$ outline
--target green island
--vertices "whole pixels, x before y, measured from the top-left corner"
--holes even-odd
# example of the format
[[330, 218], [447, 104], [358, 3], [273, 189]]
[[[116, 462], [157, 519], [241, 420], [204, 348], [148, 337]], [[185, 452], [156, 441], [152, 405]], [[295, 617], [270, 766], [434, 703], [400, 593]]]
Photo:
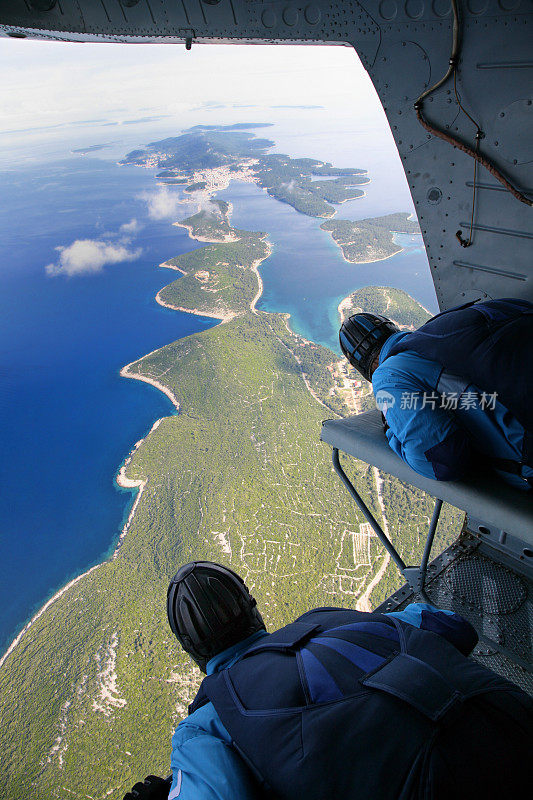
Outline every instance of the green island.
[[[195, 126], [181, 135], [150, 143], [144, 150], [134, 150], [125, 157], [122, 163], [155, 166], [161, 169], [157, 176], [166, 184], [189, 182], [185, 191], [190, 193], [207, 188], [201, 171], [219, 169], [229, 179], [236, 177], [245, 169], [249, 178], [263, 188], [273, 197], [292, 206], [298, 211], [307, 215], [327, 218], [334, 217], [335, 211], [333, 205], [364, 196], [364, 191], [354, 187], [370, 182], [365, 170], [353, 168], [342, 169], [333, 167], [330, 163], [308, 158], [292, 158], [283, 154], [269, 154], [265, 152], [275, 144], [272, 140], [258, 138], [246, 128], [268, 127], [267, 123], [250, 125], [214, 126]], [[330, 177], [334, 180], [319, 180]]]
[[[181, 273], [158, 294], [160, 304], [224, 319], [220, 325], [171, 343], [123, 368], [122, 375], [151, 383], [167, 393], [178, 412], [159, 421], [127, 457], [117, 476], [119, 484], [136, 492], [135, 502], [113, 557], [71, 582], [39, 614], [0, 668], [0, 739], [3, 756], [3, 799], [34, 797], [44, 800], [98, 798], [120, 800], [126, 790], [148, 773], [168, 775], [171, 734], [197, 689], [201, 675], [179, 648], [166, 623], [165, 600], [168, 582], [180, 564], [192, 559], [212, 559], [232, 566], [246, 578], [270, 629], [281, 626], [315, 605], [342, 605], [370, 611], [403, 581], [331, 469], [331, 448], [319, 442], [320, 424], [325, 417], [355, 413], [354, 381], [334, 353], [291, 332], [288, 314], [260, 312], [255, 306], [262, 290], [258, 267], [269, 254], [268, 233], [229, 229], [230, 241], [220, 241], [220, 228], [215, 230], [214, 242], [166, 261], [163, 267]], [[416, 563], [424, 546], [424, 528], [433, 500], [362, 462], [343, 458], [344, 465], [376, 517], [387, 527], [407, 563]], [[368, 287], [350, 296], [351, 308], [367, 302], [374, 308], [388, 307], [401, 324], [412, 325], [418, 303], [388, 287]], [[458, 529], [460, 513], [445, 506], [439, 525], [435, 553], [444, 547]], [[190, 225], [196, 237], [213, 235], [213, 220], [199, 217]], [[218, 222], [229, 225], [229, 211], [219, 207]]]
[[184, 191], [190, 193], [205, 189], [207, 185], [205, 181], [197, 181], [185, 186]]
[[[275, 144], [272, 140], [259, 138], [252, 133], [233, 126], [194, 126], [179, 136], [171, 137], [148, 143], [145, 149], [137, 149], [127, 154], [121, 163], [141, 165], [151, 164], [166, 172], [174, 170], [179, 174], [190, 174], [196, 170], [209, 169], [233, 164], [240, 160], [261, 155]], [[257, 128], [259, 125], [246, 126]]]
[[410, 215], [406, 213], [395, 213], [378, 217], [354, 221], [338, 219], [321, 224], [322, 229], [331, 232], [332, 237], [341, 249], [345, 260], [352, 263], [361, 263], [370, 262], [387, 258], [401, 251], [402, 247], [394, 241], [394, 233], [420, 234], [420, 229], [416, 220], [409, 219]]

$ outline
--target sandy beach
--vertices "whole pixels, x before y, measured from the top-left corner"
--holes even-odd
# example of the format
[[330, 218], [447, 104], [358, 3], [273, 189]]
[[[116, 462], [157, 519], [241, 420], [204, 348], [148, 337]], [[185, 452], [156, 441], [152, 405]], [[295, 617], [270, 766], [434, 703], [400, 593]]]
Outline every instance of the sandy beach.
[[251, 312], [257, 315], [256, 304], [262, 295], [264, 286], [259, 271], [259, 265], [272, 254], [272, 246], [267, 240], [268, 254], [262, 258], [257, 259], [251, 264], [251, 269], [257, 277], [258, 285], [258, 289], [256, 294], [252, 300], [250, 306]]

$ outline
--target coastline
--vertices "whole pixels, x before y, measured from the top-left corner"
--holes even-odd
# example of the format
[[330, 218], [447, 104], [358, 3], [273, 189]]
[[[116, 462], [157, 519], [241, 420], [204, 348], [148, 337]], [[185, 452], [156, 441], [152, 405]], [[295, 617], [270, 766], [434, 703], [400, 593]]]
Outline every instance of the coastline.
[[345, 316], [345, 310], [350, 307], [352, 294], [355, 292], [352, 292], [343, 299], [338, 305], [337, 309], [341, 324], [344, 322]]
[[345, 257], [342, 247], [333, 239], [334, 243], [340, 248], [342, 257], [346, 263], [353, 264], [362, 264], [377, 263], [388, 259], [402, 252], [404, 252], [405, 248], [401, 247], [395, 252], [381, 258], [379, 258], [364, 260], [351, 261]]
[[[361, 194], [354, 198], [346, 198], [346, 199], [335, 202], [335, 205], [341, 205], [347, 202], [351, 202], [362, 199], [366, 196], [366, 192], [364, 190], [360, 190]], [[372, 181], [368, 180], [365, 184], [359, 184], [362, 185], [366, 185]]]
[[184, 275], [187, 274], [186, 272], [177, 266], [170, 264], [170, 258], [168, 261], [160, 263], [158, 266], [161, 268], [166, 268], [174, 270], [179, 272]]
[[0, 669], [6, 660], [35, 622], [50, 606], [66, 592], [83, 578], [99, 568], [104, 562], [100, 562], [73, 579], [61, 588], [48, 600], [43, 605], [23, 628], [18, 634], [0, 658]]
[[[0, 669], [35, 622], [64, 594], [82, 579], [104, 564], [115, 559], [131, 525], [146, 484], [146, 480], [133, 480], [126, 477], [125, 471], [133, 456], [149, 434], [159, 426], [165, 417], [154, 422], [149, 432], [134, 445], [117, 472], [114, 479], [117, 485], [123, 489], [138, 489], [127, 519], [122, 528], [112, 555], [72, 579], [54, 593], [38, 610], [17, 635], [0, 658]], [[131, 370], [132, 365], [136, 363], [139, 359], [122, 367], [119, 374], [125, 378], [139, 380], [149, 384], [165, 394], [179, 413], [180, 405], [172, 391], [158, 381]], [[161, 299], [158, 292], [155, 299], [158, 304], [169, 309], [220, 320], [222, 324], [234, 318], [236, 314], [232, 312], [222, 316], [214, 312], [172, 306]], [[253, 314], [258, 315], [256, 305], [263, 293], [264, 285], [259, 270], [259, 265], [272, 254], [273, 249], [271, 244], [267, 241], [268, 251], [265, 256], [252, 262], [250, 269], [257, 277], [258, 289], [250, 304], [250, 309]], [[209, 198], [219, 190], [227, 188], [229, 181], [215, 179], [212, 186], [201, 192], [201, 199]], [[174, 225], [186, 228], [191, 239], [208, 243], [221, 243], [222, 241], [192, 235], [192, 227], [175, 221]], [[322, 401], [316, 396], [309, 384], [305, 373], [300, 368], [300, 373], [308, 390], [317, 402], [323, 405]], [[249, 175], [233, 175], [231, 180], [257, 183]], [[185, 270], [167, 262], [159, 263], [159, 267], [172, 269], [186, 275]], [[287, 328], [293, 336], [303, 338], [289, 327], [289, 314], [285, 321]], [[224, 241], [238, 241], [238, 236]], [[144, 358], [157, 351], [151, 351], [140, 358]], [[297, 356], [291, 351], [292, 355], [300, 366]], [[355, 199], [363, 199], [364, 194]], [[198, 210], [202, 209], [199, 203]]]
[[[359, 289], [356, 289], [344, 298], [341, 301], [338, 305], [337, 308], [338, 315], [340, 319], [341, 325], [345, 318], [345, 310], [351, 306], [351, 299], [352, 295], [356, 293]], [[418, 304], [430, 317], [434, 316], [432, 312], [428, 309], [419, 301], [413, 298]], [[381, 288], [385, 289], [394, 287], [378, 286], [375, 288]], [[365, 288], [364, 286], [359, 288]]]
[[[87, 570], [74, 578], [55, 592], [37, 611], [16, 636], [6, 650], [0, 657], [0, 670], [7, 659], [33, 625], [48, 608], [66, 592], [82, 579], [106, 563], [115, 559], [131, 524], [137, 507], [146, 484], [143, 480], [132, 480], [126, 477], [125, 470], [136, 451], [152, 431], [156, 429], [165, 418], [163, 417], [155, 421], [147, 434], [136, 443], [122, 464], [114, 479], [119, 488], [127, 489], [139, 489], [129, 513], [128, 518], [124, 524], [120, 533], [112, 555]], [[164, 387], [148, 380], [151, 384], [164, 391]], [[131, 373], [123, 377], [136, 377]], [[179, 403], [173, 401], [179, 411]]]
[[[136, 489], [138, 490], [127, 519], [118, 538], [113, 554], [109, 560], [115, 560], [119, 550], [126, 536], [145, 487], [147, 483], [147, 480], [138, 479], [138, 480], [131, 479], [126, 476], [126, 469], [136, 452], [150, 433], [157, 429], [165, 417], [156, 420], [147, 434], [136, 443], [122, 464], [115, 477], [115, 481], [118, 486], [127, 490]], [[129, 375], [125, 377], [133, 377], [133, 375]]]
[[[123, 489], [137, 489], [137, 495], [121, 532], [111, 559], [115, 559], [129, 529], [147, 482], [141, 479], [135, 480], [126, 477], [126, 469], [135, 453], [152, 431], [156, 430], [165, 418], [157, 419], [147, 434], [135, 444], [118, 471], [115, 477], [115, 482]], [[144, 381], [164, 393], [171, 401], [179, 414], [180, 408], [179, 402], [172, 391], [158, 381], [130, 369], [136, 362], [132, 362], [119, 370], [122, 377]], [[160, 296], [161, 289], [155, 297], [157, 303], [165, 308], [191, 314], [220, 320], [220, 324], [224, 324], [238, 315], [232, 311], [222, 316], [214, 311], [204, 311], [175, 306], [162, 300]], [[271, 255], [273, 249], [271, 244], [267, 241], [268, 253], [262, 258], [256, 259], [250, 266], [251, 271], [256, 275], [258, 283], [258, 290], [251, 302], [250, 307], [252, 313], [259, 314], [255, 307], [263, 291], [263, 282], [258, 269], [261, 263]], [[158, 266], [175, 270], [185, 275], [187, 274], [183, 269], [164, 261]], [[307, 387], [317, 401], [321, 402], [313, 393], [303, 372], [301, 372]], [[187, 228], [191, 239], [197, 238], [192, 235], [190, 226], [181, 226]], [[203, 241], [216, 244], [217, 240], [202, 239]], [[157, 351], [151, 351], [140, 358], [144, 358]], [[237, 236], [231, 241], [238, 241]], [[287, 328], [290, 330], [287, 319]], [[291, 331], [294, 336], [298, 335]]]
[[185, 224], [181, 222], [173, 222], [172, 225], [179, 227], [185, 228], [188, 232], [190, 238], [199, 242], [206, 243], [228, 243], [238, 241], [238, 237], [233, 236], [229, 235], [221, 239], [212, 239], [205, 237], [193, 234], [193, 229], [191, 225]]
[[[129, 368], [137, 362], [132, 362], [120, 370], [121, 377], [129, 378], [139, 380], [149, 384], [158, 389], [162, 392], [169, 398], [176, 409], [179, 413], [180, 408], [179, 403], [172, 391], [156, 380], [145, 376], [139, 373], [131, 372]], [[155, 350], [141, 357], [144, 358], [157, 351]]]
[[[393, 241], [393, 244], [397, 245], [399, 249], [389, 255], [378, 258], [363, 260], [352, 261], [346, 258], [342, 245], [338, 243], [332, 235], [330, 231], [326, 231], [331, 234], [331, 238], [335, 245], [340, 249], [343, 260], [347, 263], [352, 264], [363, 264], [376, 263], [387, 260], [400, 253], [405, 251], [406, 248]], [[408, 219], [417, 219], [413, 211], [408, 215]], [[401, 231], [390, 230], [391, 234], [402, 234]], [[414, 232], [412, 235], [422, 236], [421, 232]], [[340, 201], [340, 204], [348, 201]], [[363, 199], [364, 194], [362, 197], [355, 199]]]
[[273, 251], [271, 243], [267, 241], [268, 252], [265, 256], [252, 262], [251, 269], [256, 276], [258, 283], [258, 289], [250, 304], [250, 309], [252, 313], [256, 315], [259, 313], [256, 308], [256, 305], [262, 295], [264, 287], [263, 281], [259, 272], [259, 267], [263, 261], [269, 258]]
[[[332, 413], [339, 419], [340, 415], [329, 407], [316, 395], [309, 382], [308, 375], [303, 371], [301, 360], [295, 352], [282, 342], [292, 355], [298, 365], [300, 374], [308, 391], [315, 400], [317, 402], [326, 409], [328, 413]], [[285, 312], [274, 312], [277, 313], [281, 313], [284, 318], [285, 325], [289, 334], [297, 340], [299, 339], [304, 342], [312, 345], [314, 343], [297, 333], [290, 327], [290, 313]]]
[[[176, 311], [179, 311], [193, 315], [216, 319], [220, 320], [223, 323], [228, 322], [237, 315], [233, 312], [228, 312], [227, 314], [223, 315], [214, 311], [202, 311], [198, 309], [187, 309], [189, 308], [175, 306], [162, 300], [160, 296], [160, 292], [158, 292], [155, 298], [157, 303], [163, 307]], [[153, 382], [152, 384], [163, 391], [165, 389]], [[139, 375], [139, 379], [151, 382], [151, 381]], [[138, 377], [134, 375], [127, 375], [124, 377]]]

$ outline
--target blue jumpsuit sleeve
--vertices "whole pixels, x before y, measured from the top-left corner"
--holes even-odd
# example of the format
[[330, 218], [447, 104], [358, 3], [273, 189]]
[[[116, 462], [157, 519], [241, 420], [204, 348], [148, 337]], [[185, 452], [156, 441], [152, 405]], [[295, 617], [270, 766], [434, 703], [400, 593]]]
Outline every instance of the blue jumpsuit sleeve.
[[440, 371], [438, 366], [413, 354], [403, 353], [386, 360], [375, 372], [373, 378], [373, 390], [380, 407], [380, 398], [388, 398], [382, 408], [388, 428], [386, 435], [392, 450], [419, 474], [436, 480], [457, 480], [466, 472], [472, 456], [472, 446], [468, 434], [458, 423], [453, 414], [440, 406], [440, 398], [435, 391]]
[[386, 616], [392, 616], [423, 630], [428, 630], [442, 636], [459, 650], [463, 655], [467, 656], [471, 653], [478, 641], [478, 635], [474, 627], [463, 617], [451, 611], [436, 608], [430, 604], [422, 603], [414, 603], [408, 605], [402, 612], [389, 612]]
[[255, 800], [257, 792], [253, 779], [247, 767], [232, 746], [229, 737], [210, 702], [179, 724], [172, 738], [172, 753], [171, 762], [173, 778], [168, 800], [249, 800]]

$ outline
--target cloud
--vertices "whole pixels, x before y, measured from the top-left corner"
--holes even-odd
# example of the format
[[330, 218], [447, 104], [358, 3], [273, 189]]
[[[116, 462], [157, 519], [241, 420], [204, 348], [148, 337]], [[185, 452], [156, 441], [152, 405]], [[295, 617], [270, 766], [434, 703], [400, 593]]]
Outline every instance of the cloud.
[[149, 218], [156, 220], [161, 220], [175, 218], [178, 214], [178, 207], [180, 199], [178, 194], [170, 192], [167, 187], [159, 187], [157, 191], [153, 192], [146, 192], [139, 195], [139, 199], [144, 200], [147, 204]]
[[214, 202], [208, 197], [203, 197], [200, 195], [195, 196], [196, 205], [199, 211], [203, 211], [211, 217], [215, 217], [219, 219], [223, 218], [222, 212], [218, 204]]
[[47, 274], [52, 277], [61, 275], [74, 276], [101, 272], [104, 266], [108, 264], [113, 264], [136, 259], [141, 255], [141, 248], [132, 250], [126, 242], [112, 243], [106, 241], [90, 239], [78, 239], [68, 246], [56, 247], [59, 254], [57, 262], [48, 264], [45, 268]]
[[144, 227], [140, 224], [136, 218], [131, 218], [130, 222], [122, 224], [119, 229], [119, 233], [129, 235], [133, 235], [137, 233]]

